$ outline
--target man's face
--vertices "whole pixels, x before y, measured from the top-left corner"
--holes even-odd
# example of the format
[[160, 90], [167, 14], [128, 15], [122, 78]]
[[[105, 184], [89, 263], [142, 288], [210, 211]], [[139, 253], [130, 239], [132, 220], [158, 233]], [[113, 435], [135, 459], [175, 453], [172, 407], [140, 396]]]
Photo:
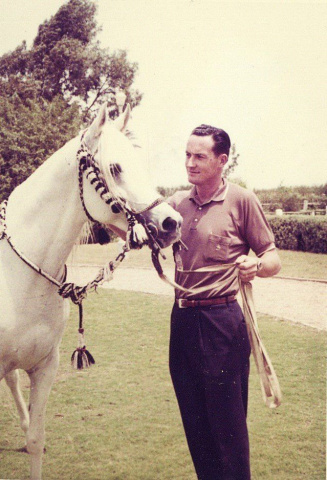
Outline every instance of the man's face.
[[227, 155], [223, 154], [216, 156], [213, 151], [214, 141], [211, 135], [209, 136], [203, 136], [191, 135], [186, 146], [186, 159], [185, 163], [188, 176], [188, 181], [192, 184], [202, 186], [210, 186], [220, 180], [223, 167], [227, 160]]

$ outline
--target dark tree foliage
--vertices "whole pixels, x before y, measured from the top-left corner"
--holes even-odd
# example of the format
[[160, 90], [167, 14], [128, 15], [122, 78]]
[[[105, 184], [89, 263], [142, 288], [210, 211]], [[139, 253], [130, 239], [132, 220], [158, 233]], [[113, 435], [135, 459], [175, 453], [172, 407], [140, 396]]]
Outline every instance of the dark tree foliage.
[[24, 180], [47, 158], [71, 138], [77, 134], [85, 122], [89, 122], [100, 105], [106, 101], [111, 108], [111, 116], [116, 116], [114, 96], [117, 88], [124, 90], [132, 107], [138, 105], [142, 97], [139, 91], [133, 91], [132, 87], [138, 64], [129, 62], [125, 51], [111, 52], [107, 49], [102, 49], [95, 38], [99, 30], [96, 20], [96, 4], [91, 0], [68, 0], [54, 16], [42, 23], [30, 49], [28, 49], [25, 41], [13, 51], [0, 57], [0, 199], [7, 197], [15, 186]]
[[0, 59], [0, 78], [4, 81], [10, 82], [14, 76], [22, 81], [31, 78], [35, 81], [36, 95], [50, 101], [59, 94], [68, 102], [79, 100], [84, 116], [105, 101], [114, 106], [114, 94], [116, 87], [125, 90], [127, 97], [132, 106], [136, 106], [141, 101], [141, 94], [131, 88], [137, 69], [137, 64], [129, 62], [125, 51], [111, 52], [107, 49], [101, 48], [95, 38], [99, 30], [96, 21], [96, 4], [90, 0], [70, 0], [62, 6], [54, 16], [39, 26], [38, 33], [29, 51], [25, 41], [11, 53], [3, 55]]
[[48, 157], [57, 150], [70, 138], [74, 137], [80, 128], [80, 117], [77, 104], [68, 107], [60, 96], [55, 97], [52, 102], [43, 101], [42, 104], [32, 99], [21, 100], [19, 94], [14, 94], [10, 98], [0, 97], [0, 117], [2, 121], [0, 131], [0, 202], [8, 197], [12, 190], [29, 176]]
[[228, 162], [226, 167], [224, 170], [224, 177], [227, 178], [232, 174], [237, 167], [238, 165], [238, 161], [240, 154], [236, 153], [236, 148], [235, 144], [232, 144], [230, 151], [230, 154]]

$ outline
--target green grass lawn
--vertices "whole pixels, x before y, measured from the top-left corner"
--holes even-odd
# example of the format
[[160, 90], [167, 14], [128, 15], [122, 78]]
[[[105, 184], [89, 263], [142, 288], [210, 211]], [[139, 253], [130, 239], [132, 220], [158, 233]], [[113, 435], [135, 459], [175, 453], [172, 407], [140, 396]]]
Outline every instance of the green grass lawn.
[[[60, 369], [48, 403], [46, 428], [47, 436], [46, 444], [47, 452], [44, 457], [44, 480], [76, 480], [82, 478], [90, 480], [196, 480], [188, 452], [168, 370], [168, 346], [171, 300], [165, 297], [145, 294], [100, 290], [98, 294], [90, 295], [84, 303], [87, 347], [95, 358], [97, 364], [87, 371], [77, 372], [70, 367], [70, 357], [77, 344], [77, 308], [73, 306], [62, 344]], [[259, 322], [262, 336], [278, 375], [283, 393], [283, 403], [277, 410], [269, 410], [263, 403], [257, 375], [253, 364], [250, 383], [249, 424], [253, 480], [324, 480], [325, 404], [324, 360], [326, 333], [288, 323], [271, 317], [260, 315]], [[28, 456], [16, 450], [25, 444], [13, 403], [3, 382], [0, 387], [1, 412], [0, 417], [1, 432], [0, 441], [0, 479], [28, 479]], [[26, 375], [22, 374], [23, 391], [27, 397], [28, 383]]]
[[[284, 250], [279, 251], [282, 263], [281, 276], [299, 277], [302, 278], [327, 280], [327, 255]], [[97, 245], [85, 245], [77, 247], [69, 260], [77, 263], [102, 265], [109, 261], [117, 257], [117, 243], [113, 242], [105, 246]], [[146, 246], [140, 250], [129, 252], [128, 256], [123, 262], [123, 266], [143, 268], [152, 266], [150, 251]], [[173, 268], [174, 265], [171, 248], [167, 248], [164, 252], [167, 257], [166, 261], [162, 260], [162, 266], [165, 268]]]

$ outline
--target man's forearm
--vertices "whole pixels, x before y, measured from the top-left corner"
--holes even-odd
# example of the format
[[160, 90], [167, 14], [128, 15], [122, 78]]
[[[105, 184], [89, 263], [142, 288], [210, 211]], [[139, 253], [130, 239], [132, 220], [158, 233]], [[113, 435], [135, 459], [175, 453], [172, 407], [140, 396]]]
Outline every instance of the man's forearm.
[[262, 267], [258, 268], [257, 275], [259, 277], [270, 277], [276, 275], [280, 271], [281, 267], [281, 262], [278, 253], [276, 249], [269, 251], [263, 254], [258, 260], [260, 266], [260, 262]]

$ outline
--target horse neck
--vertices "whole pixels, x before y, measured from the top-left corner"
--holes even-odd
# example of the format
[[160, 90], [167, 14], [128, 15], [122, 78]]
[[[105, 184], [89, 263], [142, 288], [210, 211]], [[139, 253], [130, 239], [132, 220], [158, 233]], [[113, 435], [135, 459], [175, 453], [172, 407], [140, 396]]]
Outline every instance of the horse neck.
[[68, 143], [51, 157], [22, 184], [14, 190], [8, 202], [7, 217], [7, 223], [8, 233], [16, 247], [22, 251], [29, 259], [54, 276], [58, 275], [66, 260], [86, 219], [81, 204], [79, 196], [78, 178], [76, 160], [76, 153], [79, 146], [77, 138]]

